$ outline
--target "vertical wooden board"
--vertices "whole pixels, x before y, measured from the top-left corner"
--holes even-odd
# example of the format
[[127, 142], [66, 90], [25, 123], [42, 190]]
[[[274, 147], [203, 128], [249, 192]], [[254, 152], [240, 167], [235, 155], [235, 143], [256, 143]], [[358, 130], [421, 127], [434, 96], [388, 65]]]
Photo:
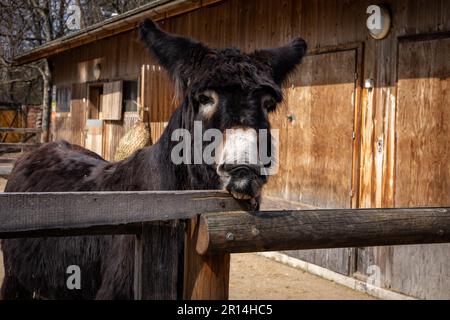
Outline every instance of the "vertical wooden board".
[[143, 225], [142, 233], [136, 241], [135, 262], [135, 270], [134, 293], [135, 299], [144, 300], [178, 300], [183, 298], [184, 242], [185, 231], [183, 223], [176, 221], [171, 221], [167, 222], [156, 222]]
[[87, 87], [86, 83], [78, 83], [72, 84], [71, 93], [71, 110], [70, 108], [71, 119], [70, 123], [71, 127], [72, 137], [71, 142], [75, 144], [83, 146], [85, 138], [84, 136], [85, 122], [87, 118]]
[[103, 132], [104, 136], [103, 143], [103, 155], [105, 159], [109, 161], [113, 161], [118, 146], [121, 138], [130, 130], [133, 125], [139, 121], [139, 115], [135, 112], [125, 112], [122, 121], [104, 121], [104, 128]]
[[395, 202], [396, 206], [446, 205], [450, 203], [450, 163], [447, 159], [450, 155], [450, 57], [450, 39], [401, 43], [399, 56], [398, 108], [397, 127], [397, 163], [396, 167], [397, 177]]
[[[323, 53], [306, 57], [292, 81], [291, 87], [285, 90], [287, 109], [275, 115], [272, 127], [280, 126], [280, 172], [269, 181], [270, 194], [274, 195], [273, 190], [278, 190], [285, 199], [323, 208], [347, 208], [351, 206], [353, 144], [352, 134], [354, 129], [354, 106], [356, 59], [356, 50]], [[351, 268], [352, 248], [340, 249], [312, 250], [289, 252], [290, 255], [335, 271], [344, 274], [350, 274]]]
[[283, 186], [286, 199], [318, 207], [349, 207], [352, 172], [353, 141], [352, 137], [354, 114], [353, 100], [355, 88], [355, 72], [356, 58], [354, 49], [349, 51], [335, 52], [307, 56], [292, 82], [292, 87], [285, 90], [287, 108], [274, 115], [272, 128], [280, 130], [281, 141], [280, 146], [280, 156], [284, 161], [281, 165], [286, 168], [286, 172], [273, 176], [268, 188], [275, 184], [279, 186]]
[[111, 82], [104, 83], [102, 101], [102, 120], [121, 120], [122, 116], [122, 81], [115, 81]]
[[196, 250], [196, 246], [198, 237], [198, 218], [194, 218], [187, 222], [184, 263], [184, 289], [183, 298], [189, 300], [227, 300], [229, 293], [230, 255], [231, 254], [199, 255]]
[[[445, 206], [450, 204], [450, 164], [448, 160], [450, 151], [450, 38], [418, 41], [403, 41], [399, 44], [397, 112], [397, 146], [395, 207]], [[417, 297], [424, 298], [450, 299], [450, 244], [439, 245], [403, 246], [393, 247], [391, 287]]]
[[170, 80], [165, 70], [163, 70], [160, 66], [152, 64], [154, 65], [143, 65], [143, 91], [142, 96], [144, 108], [148, 109], [149, 117], [149, 123], [151, 135], [151, 140], [154, 144], [159, 139], [166, 125], [175, 109], [178, 105], [173, 87], [174, 85]]
[[86, 135], [85, 148], [86, 148], [102, 156], [103, 156], [103, 121], [94, 119], [86, 119]]
[[54, 135], [53, 140], [65, 140], [71, 142], [72, 142], [71, 121], [71, 117], [68, 116], [70, 115], [65, 113], [63, 114], [56, 114], [54, 118], [54, 123], [52, 124], [54, 127]]

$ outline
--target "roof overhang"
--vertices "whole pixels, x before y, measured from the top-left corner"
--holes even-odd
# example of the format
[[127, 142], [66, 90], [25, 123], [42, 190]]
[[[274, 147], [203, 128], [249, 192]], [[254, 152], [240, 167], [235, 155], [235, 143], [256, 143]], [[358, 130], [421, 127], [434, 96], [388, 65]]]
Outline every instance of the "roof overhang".
[[21, 65], [45, 58], [89, 43], [137, 28], [138, 24], [145, 18], [149, 18], [158, 21], [204, 7], [224, 0], [158, 0], [120, 15], [111, 18], [63, 37], [56, 39], [36, 48], [26, 52], [16, 57], [15, 62], [17, 65]]

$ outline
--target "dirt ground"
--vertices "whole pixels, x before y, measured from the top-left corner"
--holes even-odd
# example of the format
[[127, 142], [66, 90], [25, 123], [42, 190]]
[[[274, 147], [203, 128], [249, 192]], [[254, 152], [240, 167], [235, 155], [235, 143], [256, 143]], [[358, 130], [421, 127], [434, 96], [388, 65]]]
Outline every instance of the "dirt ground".
[[[234, 254], [231, 259], [230, 286], [230, 299], [255, 300], [267, 299], [272, 300], [293, 300], [340, 299], [344, 300], [373, 299], [373, 298], [365, 294], [357, 292], [335, 283], [282, 264], [255, 254]], [[0, 283], [2, 283], [4, 272], [2, 255], [0, 250]], [[0, 179], [0, 192], [5, 188], [6, 180]]]
[[234, 254], [231, 259], [230, 286], [230, 299], [235, 300], [239, 299], [244, 300], [322, 300], [326, 299], [337, 300], [363, 300], [374, 299], [373, 297], [350, 289], [335, 283], [294, 268], [282, 264], [256, 254]]

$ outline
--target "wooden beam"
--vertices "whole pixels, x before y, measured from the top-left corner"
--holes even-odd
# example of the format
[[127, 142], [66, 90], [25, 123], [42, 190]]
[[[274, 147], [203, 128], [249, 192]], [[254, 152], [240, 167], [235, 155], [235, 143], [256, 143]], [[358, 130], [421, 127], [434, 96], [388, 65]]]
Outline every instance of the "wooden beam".
[[202, 215], [200, 221], [199, 234], [196, 248], [199, 254], [256, 252], [267, 251], [312, 249], [415, 244], [440, 243], [450, 242], [450, 208], [406, 208], [404, 209], [341, 209], [285, 211], [273, 211], [253, 213], [249, 212], [227, 212]]
[[142, 225], [142, 229], [139, 235], [137, 235], [135, 249], [134, 290], [134, 296], [135, 300], [178, 300], [182, 299], [183, 289], [183, 270], [184, 238], [185, 232], [184, 227], [184, 223], [174, 220], [175, 221], [146, 223]]
[[0, 132], [4, 132], [19, 133], [38, 133], [42, 131], [41, 129], [37, 128], [6, 128], [2, 127], [1, 129], [0, 127]]
[[143, 191], [139, 192], [80, 192], [58, 193], [0, 193], [0, 238], [80, 235], [128, 233], [135, 233], [135, 227], [144, 222], [189, 219], [201, 212], [215, 212], [231, 210], [245, 210], [240, 203], [232, 198], [227, 192], [217, 191]]
[[183, 298], [186, 300], [227, 300], [229, 291], [230, 254], [222, 253], [210, 255], [199, 255], [196, 251], [195, 247], [197, 242], [198, 232], [198, 216], [187, 222], [185, 250], [184, 271], [184, 289]]
[[0, 148], [8, 148], [12, 147], [19, 148], [35, 148], [39, 146], [40, 146], [40, 144], [30, 143], [0, 143]]
[[0, 158], [0, 164], [12, 164], [16, 162], [17, 160], [17, 158]]

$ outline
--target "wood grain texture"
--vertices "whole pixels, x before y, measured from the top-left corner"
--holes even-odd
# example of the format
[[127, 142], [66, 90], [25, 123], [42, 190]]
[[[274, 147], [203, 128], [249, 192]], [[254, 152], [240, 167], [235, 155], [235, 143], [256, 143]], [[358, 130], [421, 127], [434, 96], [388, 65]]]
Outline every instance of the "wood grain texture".
[[93, 193], [85, 192], [61, 193], [6, 193], [0, 194], [0, 238], [43, 236], [50, 232], [54, 235], [80, 234], [113, 233], [129, 232], [128, 225], [132, 226], [137, 223], [191, 218], [200, 212], [216, 212], [226, 210], [240, 210], [244, 207], [225, 192], [215, 191], [161, 191], [143, 192], [97, 192]]
[[85, 139], [84, 132], [87, 116], [87, 85], [84, 83], [74, 83], [71, 87], [71, 118], [70, 124], [71, 126], [71, 142], [78, 145], [84, 146]]
[[[357, 180], [354, 176], [353, 157], [357, 160], [359, 144], [354, 144], [353, 134], [358, 120], [354, 119], [356, 100], [357, 49], [351, 48], [322, 48], [306, 57], [295, 76], [289, 81], [289, 87], [285, 88], [286, 103], [282, 111], [277, 113], [272, 121], [272, 127], [280, 130], [280, 172], [271, 179], [268, 186], [270, 194], [311, 206], [325, 208], [350, 208], [353, 199], [357, 198]], [[349, 274], [351, 249], [334, 249], [303, 251], [289, 254], [301, 259], [330, 269], [343, 274]], [[288, 116], [294, 117], [292, 121], [288, 120]], [[323, 87], [323, 83], [330, 84]]]
[[[428, 39], [401, 42], [399, 46], [398, 88], [396, 181], [395, 206], [445, 206], [450, 204], [450, 164], [448, 160], [450, 153], [450, 37], [432, 40]], [[450, 268], [450, 244], [444, 245], [422, 245], [410, 247], [403, 246], [391, 248], [390, 263], [394, 266], [391, 270], [390, 284], [393, 290], [405, 290], [414, 296], [425, 298], [450, 299], [450, 279], [448, 272]]]
[[[24, 114], [20, 110], [12, 109], [5, 109], [1, 108], [0, 111], [0, 127], [5, 128], [11, 127], [20, 128], [26, 126], [26, 118]], [[10, 132], [0, 132], [0, 142], [20, 142], [22, 138], [22, 135], [16, 133]]]
[[19, 133], [23, 134], [30, 133], [37, 133], [41, 131], [41, 129], [37, 128], [0, 128], [0, 132], [4, 132]]
[[[436, 40], [400, 43], [398, 98], [397, 137], [396, 187], [395, 202], [397, 206], [420, 206], [433, 204], [437, 205], [450, 203], [450, 163], [448, 159], [450, 155], [450, 63], [450, 38], [443, 40]], [[415, 68], [411, 68], [414, 64]]]
[[185, 254], [184, 289], [184, 299], [191, 300], [227, 300], [229, 291], [230, 255], [226, 253], [222, 253], [210, 255], [199, 255], [196, 250], [198, 234], [198, 216], [188, 221], [186, 233]]
[[118, 121], [105, 121], [104, 133], [103, 146], [103, 155], [105, 159], [109, 161], [113, 161], [119, 144], [120, 139], [133, 127], [133, 125], [139, 121], [139, 116], [137, 112], [124, 112], [122, 120]]
[[183, 298], [183, 278], [184, 256], [184, 237], [185, 235], [184, 224], [175, 220], [176, 221], [145, 223], [142, 227], [141, 231], [137, 238], [135, 246], [134, 296], [135, 300], [178, 300]]
[[149, 123], [151, 134], [151, 139], [153, 143], [157, 141], [165, 129], [165, 126], [168, 122], [172, 113], [178, 105], [178, 98], [174, 96], [175, 93], [171, 82], [165, 71], [159, 66], [153, 63], [154, 64], [147, 64], [143, 66], [143, 77], [145, 81], [144, 85], [145, 89], [143, 93], [143, 105], [145, 109], [149, 111]]
[[351, 247], [382, 245], [417, 244], [428, 243], [444, 243], [450, 241], [450, 208], [407, 208], [403, 209], [326, 209], [293, 211], [239, 212], [230, 212], [206, 214], [201, 216], [197, 246], [197, 251], [201, 254], [210, 253], [233, 253], [267, 251]]
[[103, 84], [102, 107], [102, 120], [122, 120], [122, 81], [118, 81], [108, 82]]
[[[336, 208], [349, 207], [351, 203], [350, 193], [352, 186], [353, 125], [356, 61], [355, 50], [337, 52], [330, 52], [306, 57], [300, 67], [296, 78], [292, 80], [292, 88], [287, 89], [287, 114], [294, 117], [293, 121], [287, 120], [287, 141], [280, 141], [280, 153], [286, 153], [286, 159], [281, 164], [287, 168], [284, 176], [278, 175], [274, 179], [282, 179], [285, 185], [281, 188], [287, 199], [323, 208]], [[324, 83], [334, 84], [324, 87], [319, 84]]]
[[70, 113], [55, 113], [57, 114], [53, 114], [52, 123], [51, 122], [52, 128], [52, 134], [53, 132], [52, 139], [55, 140], [65, 140], [72, 143], [73, 141], [72, 137], [71, 124], [71, 119]]
[[84, 147], [98, 154], [98, 155], [103, 156], [103, 126], [104, 124], [103, 120], [93, 119], [87, 119], [85, 129], [85, 140]]

